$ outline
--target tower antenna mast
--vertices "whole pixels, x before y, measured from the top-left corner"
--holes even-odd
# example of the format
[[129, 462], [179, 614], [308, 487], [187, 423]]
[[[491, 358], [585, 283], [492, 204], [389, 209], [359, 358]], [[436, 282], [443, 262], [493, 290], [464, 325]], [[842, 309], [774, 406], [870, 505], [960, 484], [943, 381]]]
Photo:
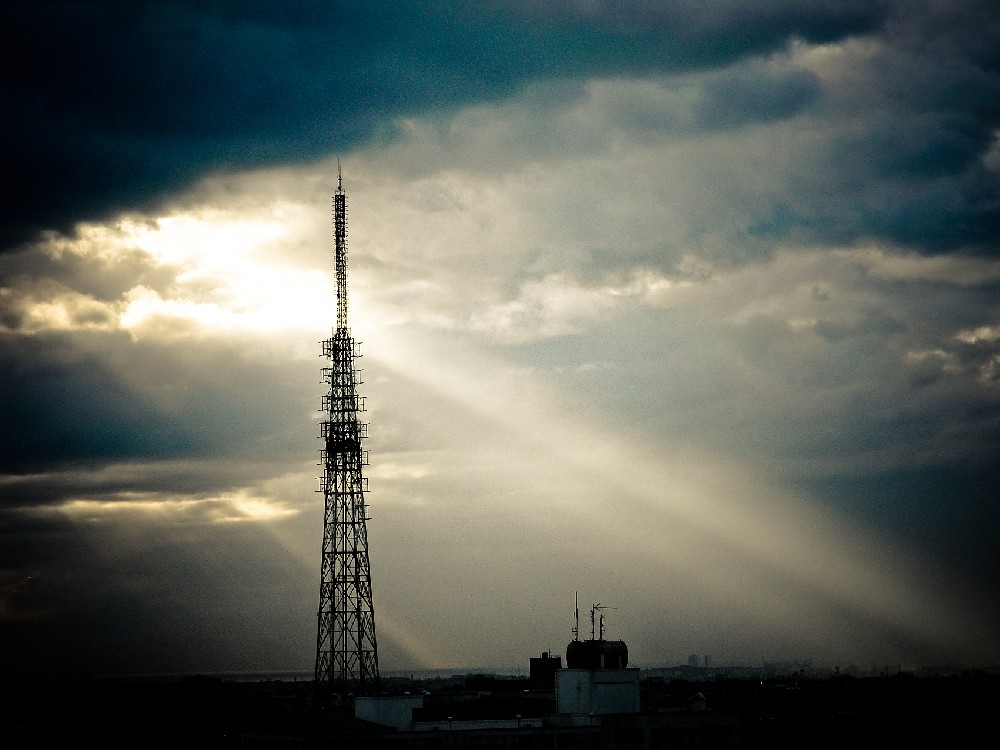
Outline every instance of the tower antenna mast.
[[578, 592], [575, 592], [575, 624], [573, 630], [573, 640], [578, 642], [579, 638], [579, 613]]
[[369, 462], [361, 441], [367, 437], [367, 424], [358, 417], [365, 409], [363, 400], [357, 393], [360, 372], [355, 361], [360, 355], [347, 323], [348, 301], [347, 266], [347, 201], [338, 159], [338, 186], [333, 198], [333, 212], [337, 305], [336, 327], [332, 337], [322, 342], [322, 353], [330, 362], [321, 372], [329, 390], [322, 400], [320, 465], [324, 468], [318, 491], [324, 495], [324, 529], [322, 549], [315, 680], [318, 702], [322, 705], [347, 702], [350, 696], [378, 691], [379, 674], [367, 534], [366, 480], [362, 469]]
[[[604, 618], [603, 609], [614, 608], [606, 605], [598, 604], [593, 604], [591, 611], [591, 626], [592, 624], [591, 640], [604, 640], [603, 636], [604, 628]], [[599, 628], [598, 625], [598, 618], [599, 620]]]

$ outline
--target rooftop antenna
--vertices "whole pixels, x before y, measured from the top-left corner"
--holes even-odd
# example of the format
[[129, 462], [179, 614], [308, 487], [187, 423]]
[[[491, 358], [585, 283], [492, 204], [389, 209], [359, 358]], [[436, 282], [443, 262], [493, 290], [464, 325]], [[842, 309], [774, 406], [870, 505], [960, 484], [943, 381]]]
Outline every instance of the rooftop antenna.
[[604, 619], [603, 613], [597, 618], [596, 613], [609, 608], [616, 609], [607, 605], [593, 604], [591, 613], [592, 633], [592, 640], [599, 640], [603, 641]]
[[578, 642], [579, 638], [579, 611], [578, 596], [578, 592], [576, 592], [575, 597], [575, 625], [573, 629], [573, 640]]
[[342, 189], [342, 177], [341, 162], [338, 156], [338, 191]]

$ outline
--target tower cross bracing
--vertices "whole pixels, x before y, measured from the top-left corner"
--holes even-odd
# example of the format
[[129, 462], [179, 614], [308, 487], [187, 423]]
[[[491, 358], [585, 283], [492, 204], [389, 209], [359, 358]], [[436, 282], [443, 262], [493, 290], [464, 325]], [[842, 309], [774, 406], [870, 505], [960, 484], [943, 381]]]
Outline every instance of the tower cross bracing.
[[337, 320], [333, 336], [322, 343], [322, 354], [330, 363], [322, 371], [328, 390], [322, 401], [320, 466], [324, 467], [318, 491], [324, 495], [324, 519], [315, 675], [317, 691], [323, 700], [343, 702], [351, 695], [365, 694], [378, 690], [379, 674], [367, 534], [366, 479], [362, 472], [368, 461], [362, 442], [367, 436], [367, 425], [359, 416], [364, 410], [364, 402], [357, 392], [361, 377], [355, 361], [361, 356], [347, 323], [348, 295], [347, 272], [347, 203], [342, 177], [338, 174], [338, 187], [333, 199], [333, 210], [337, 295]]

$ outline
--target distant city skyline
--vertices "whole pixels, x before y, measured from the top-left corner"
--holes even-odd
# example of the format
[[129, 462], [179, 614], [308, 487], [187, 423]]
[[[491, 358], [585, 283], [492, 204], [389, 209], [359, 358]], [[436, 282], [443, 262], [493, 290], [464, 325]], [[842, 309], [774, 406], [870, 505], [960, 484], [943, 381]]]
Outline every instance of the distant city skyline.
[[582, 612], [606, 604], [605, 638], [625, 640], [636, 666], [684, 664], [690, 654], [711, 654], [714, 666], [812, 659], [826, 665], [985, 666], [1000, 664], [1000, 565], [997, 561], [1000, 409], [1000, 22], [989, 1], [708, 2], [439, 2], [57, 4], [44, 1], [0, 8], [0, 30], [11, 59], [3, 143], [9, 197], [0, 207], [0, 662], [10, 674], [144, 674], [311, 670], [315, 655], [317, 565], [322, 537], [319, 346], [336, 323], [330, 208], [339, 159], [350, 198], [351, 316], [369, 428], [369, 541], [381, 669], [506, 668], [570, 642], [577, 591]]

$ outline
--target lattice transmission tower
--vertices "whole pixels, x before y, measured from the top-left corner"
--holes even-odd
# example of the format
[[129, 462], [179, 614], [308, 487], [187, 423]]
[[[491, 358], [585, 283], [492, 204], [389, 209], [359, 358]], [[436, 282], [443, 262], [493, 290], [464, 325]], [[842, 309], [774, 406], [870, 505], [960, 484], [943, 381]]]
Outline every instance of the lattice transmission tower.
[[374, 692], [378, 690], [379, 674], [367, 534], [366, 480], [362, 468], [367, 465], [367, 451], [362, 449], [362, 440], [367, 437], [367, 424], [359, 419], [365, 403], [356, 391], [361, 379], [355, 360], [361, 356], [347, 324], [348, 295], [347, 272], [347, 202], [341, 175], [338, 168], [338, 187], [333, 199], [337, 297], [337, 315], [334, 335], [323, 342], [323, 356], [329, 359], [329, 367], [323, 367], [323, 377], [329, 388], [322, 402], [323, 420], [320, 424], [322, 475], [318, 491], [324, 494], [324, 519], [315, 675], [317, 695], [321, 703], [346, 702], [348, 696]]

